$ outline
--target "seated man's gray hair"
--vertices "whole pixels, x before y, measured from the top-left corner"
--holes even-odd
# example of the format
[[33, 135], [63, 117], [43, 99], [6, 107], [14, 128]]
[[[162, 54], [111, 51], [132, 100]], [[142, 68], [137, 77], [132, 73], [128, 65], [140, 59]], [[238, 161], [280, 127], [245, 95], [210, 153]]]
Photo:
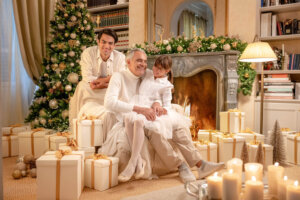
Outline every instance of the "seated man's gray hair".
[[126, 60], [129, 59], [131, 60], [135, 52], [144, 52], [142, 53], [146, 54], [144, 50], [140, 48], [132, 48], [134, 49], [130, 49], [127, 53]]

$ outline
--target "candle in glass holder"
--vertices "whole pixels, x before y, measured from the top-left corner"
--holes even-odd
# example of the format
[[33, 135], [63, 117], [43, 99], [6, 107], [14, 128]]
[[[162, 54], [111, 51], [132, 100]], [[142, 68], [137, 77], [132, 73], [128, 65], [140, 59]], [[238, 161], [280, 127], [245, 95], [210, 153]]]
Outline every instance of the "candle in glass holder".
[[229, 172], [223, 174], [222, 189], [222, 200], [238, 200], [239, 198], [239, 191], [238, 187], [239, 185], [239, 180], [238, 176], [240, 176], [236, 173], [233, 173], [233, 170], [231, 169], [230, 168]]
[[263, 191], [264, 187], [262, 181], [257, 181], [255, 177], [256, 176], [252, 176], [251, 180], [246, 181], [245, 186], [245, 200], [263, 200]]
[[288, 185], [287, 188], [287, 200], [299, 200], [300, 198], [300, 186], [298, 185], [298, 181], [295, 181], [293, 185]]
[[232, 169], [233, 171], [233, 173], [237, 173], [239, 176], [239, 190], [241, 189], [242, 177], [242, 171], [243, 161], [241, 159], [237, 158], [234, 158], [230, 160], [227, 163], [227, 168], [228, 170]]
[[209, 199], [222, 199], [222, 177], [218, 176], [218, 174], [216, 171], [213, 176], [209, 176], [207, 179], [208, 189], [208, 193]]
[[277, 195], [278, 199], [282, 200], [286, 200], [286, 191], [287, 185], [291, 185], [292, 184], [292, 180], [290, 180], [286, 177], [288, 176], [284, 176], [284, 178], [283, 179], [278, 181]]
[[268, 168], [268, 184], [269, 186], [268, 191], [270, 196], [277, 196], [277, 192], [278, 182], [280, 179], [281, 181], [283, 176], [284, 170], [285, 169], [276, 162], [274, 165], [269, 165]]
[[245, 181], [251, 180], [252, 176], [256, 176], [255, 177], [257, 181], [262, 181], [263, 173], [263, 165], [258, 163], [249, 163], [245, 164]]

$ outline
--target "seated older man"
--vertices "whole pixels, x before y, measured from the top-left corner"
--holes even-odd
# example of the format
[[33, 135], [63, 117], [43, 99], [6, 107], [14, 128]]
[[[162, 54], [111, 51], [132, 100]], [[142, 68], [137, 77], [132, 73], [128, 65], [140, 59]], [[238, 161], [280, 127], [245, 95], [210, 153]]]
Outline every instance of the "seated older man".
[[[147, 73], [147, 57], [144, 51], [140, 49], [134, 49], [129, 52], [126, 62], [128, 66], [127, 70], [113, 74], [108, 87], [104, 102], [104, 107], [112, 114], [108, 115], [112, 121], [116, 121], [120, 120], [121, 122], [117, 123], [108, 134], [107, 139], [100, 151], [101, 152], [113, 156], [120, 156], [121, 161], [122, 159], [118, 151], [123, 151], [127, 147], [117, 145], [123, 142], [121, 138], [126, 139], [124, 135], [122, 119], [122, 113], [135, 112], [143, 115], [149, 120], [155, 120], [156, 116], [153, 109], [130, 104], [130, 98], [136, 95], [141, 79], [148, 77], [144, 75]], [[162, 136], [162, 134], [149, 130], [145, 130], [145, 134], [149, 142], [162, 163], [162, 168], [179, 170], [179, 175], [183, 182], [195, 180], [195, 177], [188, 166], [184, 161], [185, 158], [190, 167], [197, 166], [198, 178], [200, 179], [224, 167], [224, 163], [217, 163], [207, 162], [201, 159], [200, 153], [196, 149], [193, 144], [191, 139], [189, 130], [183, 127], [179, 127], [173, 131], [173, 136], [172, 140], [175, 145], [180, 151], [184, 158], [183, 160], [174, 150], [169, 141]], [[157, 164], [149, 159], [147, 164], [152, 165], [151, 168]]]

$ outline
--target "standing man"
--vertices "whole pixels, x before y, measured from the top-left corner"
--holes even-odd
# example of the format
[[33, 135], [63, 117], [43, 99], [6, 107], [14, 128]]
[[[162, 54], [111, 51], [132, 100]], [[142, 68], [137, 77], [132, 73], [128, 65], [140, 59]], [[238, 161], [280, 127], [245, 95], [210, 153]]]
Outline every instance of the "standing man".
[[[98, 33], [97, 42], [97, 46], [93, 46], [88, 48], [84, 50], [82, 54], [80, 63], [81, 67], [82, 79], [77, 86], [74, 95], [70, 100], [69, 115], [69, 123], [72, 127], [72, 122], [74, 118], [77, 118], [78, 114], [87, 111], [84, 109], [92, 109], [93, 106], [98, 112], [98, 116], [99, 115], [103, 114], [104, 110], [100, 108], [104, 105], [104, 98], [109, 81], [111, 76], [114, 72], [118, 72], [124, 69], [126, 65], [125, 61], [125, 57], [122, 53], [115, 50], [115, 46], [118, 41], [117, 35], [115, 31], [111, 29], [103, 29]], [[82, 110], [83, 104], [85, 106]]]
[[[107, 110], [114, 114], [116, 119], [121, 119], [123, 113], [134, 112], [144, 115], [147, 119], [152, 121], [156, 119], [156, 114], [152, 108], [141, 107], [129, 103], [131, 98], [136, 95], [142, 78], [146, 79], [147, 67], [147, 57], [144, 51], [140, 49], [135, 49], [130, 51], [126, 60], [128, 68], [121, 72], [116, 73], [112, 76], [105, 98], [104, 105]], [[198, 170], [198, 178], [202, 178], [224, 167], [224, 163], [215, 163], [203, 161], [199, 153], [194, 146], [190, 136], [189, 130], [183, 127], [179, 127], [173, 131], [173, 136], [172, 140], [176, 144], [190, 166], [190, 167], [197, 166]], [[181, 160], [168, 141], [164, 137], [162, 134], [149, 130], [145, 130], [145, 134], [157, 154], [167, 167], [170, 169], [177, 167], [179, 171], [179, 175], [183, 182], [194, 181], [195, 177], [185, 162]], [[114, 121], [114, 120], [111, 115], [110, 119]]]

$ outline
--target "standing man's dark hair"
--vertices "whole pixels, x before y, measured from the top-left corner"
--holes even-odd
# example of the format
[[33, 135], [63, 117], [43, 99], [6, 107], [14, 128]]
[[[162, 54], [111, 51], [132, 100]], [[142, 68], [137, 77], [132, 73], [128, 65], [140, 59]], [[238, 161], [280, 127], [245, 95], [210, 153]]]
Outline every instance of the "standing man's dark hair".
[[106, 29], [101, 30], [98, 34], [98, 39], [99, 41], [103, 33], [104, 34], [108, 35], [114, 38], [114, 43], [117, 43], [118, 41], [118, 37], [115, 31], [111, 29], [108, 28]]

